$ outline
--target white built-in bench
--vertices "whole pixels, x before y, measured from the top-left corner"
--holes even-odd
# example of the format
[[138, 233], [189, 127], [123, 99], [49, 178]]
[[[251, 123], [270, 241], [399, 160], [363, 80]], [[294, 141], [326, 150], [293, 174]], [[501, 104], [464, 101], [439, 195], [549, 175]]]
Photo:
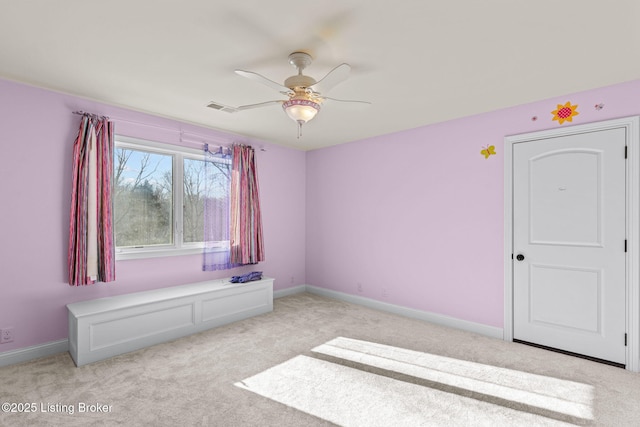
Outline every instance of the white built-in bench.
[[230, 283], [229, 279], [215, 280], [79, 302], [67, 305], [69, 324], [69, 351], [76, 365], [79, 366], [175, 339], [232, 322], [273, 311], [273, 278], [263, 279], [242, 284]]

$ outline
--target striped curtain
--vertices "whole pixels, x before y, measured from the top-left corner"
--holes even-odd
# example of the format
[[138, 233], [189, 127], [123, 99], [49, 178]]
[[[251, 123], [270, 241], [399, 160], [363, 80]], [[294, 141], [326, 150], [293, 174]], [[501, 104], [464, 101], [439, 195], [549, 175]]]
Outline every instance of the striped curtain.
[[68, 260], [69, 285], [74, 286], [93, 284], [97, 281], [108, 282], [115, 280], [115, 250], [112, 219], [112, 186], [113, 164], [114, 130], [113, 123], [106, 118], [84, 113], [73, 149], [73, 169], [69, 235]]
[[231, 181], [230, 241], [230, 263], [241, 265], [254, 264], [264, 260], [264, 249], [260, 203], [254, 150], [251, 146], [239, 145], [234, 145]]

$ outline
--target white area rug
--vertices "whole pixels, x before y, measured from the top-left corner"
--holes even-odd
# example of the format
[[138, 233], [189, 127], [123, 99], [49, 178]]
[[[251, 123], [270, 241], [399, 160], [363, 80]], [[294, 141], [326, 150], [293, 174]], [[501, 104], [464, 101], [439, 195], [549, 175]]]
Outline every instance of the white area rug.
[[[312, 415], [342, 426], [388, 427], [393, 426], [550, 426], [572, 425], [557, 420], [424, 386], [402, 381], [319, 359], [300, 355], [235, 384], [237, 386]], [[434, 356], [361, 341], [338, 338], [318, 347], [314, 351], [346, 358], [358, 358], [360, 363], [370, 362], [384, 365], [384, 369], [393, 370], [414, 366], [420, 371], [420, 363], [426, 363], [422, 356], [429, 358]], [[459, 386], [481, 387], [482, 380], [477, 378], [464, 379], [465, 374], [451, 374], [443, 370], [442, 374], [452, 375], [462, 382]], [[534, 398], [538, 393], [527, 389], [524, 385], [528, 380], [521, 377], [518, 388], [513, 389], [514, 393], [519, 390]], [[418, 356], [418, 363], [399, 361], [409, 356]], [[518, 380], [514, 373], [507, 374], [509, 385]], [[589, 391], [582, 390], [579, 383], [576, 388], [585, 395], [580, 398], [588, 400]], [[459, 369], [476, 370], [469, 366], [456, 367], [454, 362], [448, 369]], [[504, 393], [508, 385], [499, 385], [497, 393]], [[560, 400], [564, 399], [553, 394], [552, 399]], [[371, 352], [386, 353], [375, 356]], [[559, 394], [571, 393], [564, 389]], [[495, 387], [495, 381], [488, 382]], [[578, 404], [588, 406], [588, 402]]]

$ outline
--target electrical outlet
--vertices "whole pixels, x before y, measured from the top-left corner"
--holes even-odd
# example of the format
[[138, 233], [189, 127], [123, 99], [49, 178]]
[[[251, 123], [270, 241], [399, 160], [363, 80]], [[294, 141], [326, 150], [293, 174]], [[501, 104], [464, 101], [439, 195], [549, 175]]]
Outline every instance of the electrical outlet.
[[357, 283], [357, 290], [360, 294], [361, 293], [363, 292], [363, 288], [361, 283]]
[[382, 288], [382, 292], [381, 293], [383, 298], [387, 298], [388, 296], [388, 289], [386, 288]]
[[13, 342], [14, 340], [14, 328], [12, 327], [6, 327], [8, 328], [4, 328], [0, 329], [0, 343], [6, 343]]

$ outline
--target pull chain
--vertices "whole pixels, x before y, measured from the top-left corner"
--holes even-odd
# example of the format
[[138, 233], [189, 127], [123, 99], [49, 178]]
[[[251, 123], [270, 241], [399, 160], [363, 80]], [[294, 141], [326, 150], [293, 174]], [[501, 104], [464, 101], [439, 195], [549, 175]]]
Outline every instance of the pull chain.
[[300, 138], [302, 135], [302, 126], [304, 122], [301, 120], [299, 120], [297, 121], [298, 125], [298, 134], [297, 139], [301, 139]]

